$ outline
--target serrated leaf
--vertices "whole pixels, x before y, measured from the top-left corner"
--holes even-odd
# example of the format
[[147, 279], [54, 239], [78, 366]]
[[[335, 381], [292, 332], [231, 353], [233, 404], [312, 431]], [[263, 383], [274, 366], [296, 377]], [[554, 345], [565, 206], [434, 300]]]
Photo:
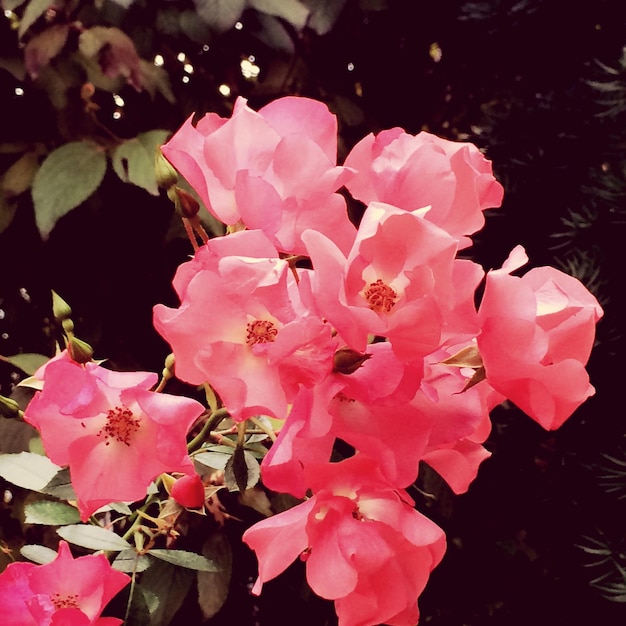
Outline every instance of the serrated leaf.
[[158, 195], [159, 191], [156, 180], [155, 159], [157, 147], [164, 143], [170, 133], [164, 130], [155, 130], [140, 135], [123, 143], [116, 148], [112, 156], [112, 162], [113, 168], [122, 181], [134, 184], [146, 190], [152, 195]]
[[42, 501], [33, 502], [26, 504], [24, 509], [25, 519], [25, 523], [32, 524], [38, 524], [54, 526], [60, 526], [70, 524], [75, 524], [80, 522], [80, 516], [77, 509], [64, 503], [60, 502], [41, 500]]
[[219, 567], [218, 571], [213, 572], [199, 571], [197, 577], [198, 602], [205, 620], [209, 619], [219, 612], [227, 598], [229, 591], [232, 572], [232, 549], [228, 538], [224, 532], [214, 531], [205, 541], [202, 548], [202, 554], [213, 561]]
[[43, 239], [47, 239], [59, 219], [78, 206], [93, 194], [99, 186], [106, 172], [107, 160], [104, 151], [95, 143], [78, 141], [66, 144], [49, 154], [42, 164], [33, 181], [32, 193], [37, 226]]
[[255, 487], [260, 478], [260, 467], [258, 462], [253, 455], [241, 448], [237, 448], [226, 464], [224, 477], [225, 483], [230, 491], [234, 491], [238, 490], [242, 492], [249, 488]]
[[51, 358], [47, 356], [35, 353], [23, 353], [5, 357], [0, 357], [1, 360], [11, 364], [18, 368], [27, 374], [32, 375]]
[[155, 560], [151, 566], [142, 574], [141, 586], [158, 599], [158, 605], [151, 614], [151, 624], [157, 626], [169, 624], [176, 613], [182, 605], [197, 573], [188, 569], [175, 566], [160, 560]]
[[196, 461], [207, 467], [218, 470], [224, 470], [228, 462], [232, 458], [233, 449], [229, 448], [228, 452], [214, 451], [201, 452], [193, 456], [194, 461]]
[[207, 558], [196, 553], [182, 550], [152, 549], [147, 552], [153, 556], [168, 563], [189, 569], [200, 571], [211, 572], [217, 571], [217, 565]]
[[132, 549], [131, 544], [121, 537], [113, 532], [98, 526], [79, 524], [61, 527], [57, 531], [58, 535], [70, 543], [93, 550], [114, 551], [119, 551]]
[[72, 485], [69, 468], [62, 468], [41, 490], [41, 492], [64, 500], [76, 500], [77, 498]]
[[138, 554], [133, 548], [129, 550], [124, 550], [118, 554], [112, 563], [112, 567], [117, 570], [129, 574], [134, 572], [139, 573], [148, 569], [152, 563], [152, 559], [145, 555]]
[[[309, 15], [309, 9], [302, 3], [298, 0], [249, 0], [249, 6], [262, 13], [283, 19], [299, 30], [303, 29], [307, 22]], [[336, 0], [332, 0], [336, 3]]]
[[224, 32], [232, 28], [241, 16], [246, 4], [246, 0], [193, 0], [199, 17], [214, 30], [218, 32]]
[[54, 4], [54, 0], [30, 0], [25, 10], [19, 25], [18, 36], [21, 40], [22, 37], [35, 22]]
[[6, 454], [0, 455], [0, 475], [6, 480], [20, 487], [34, 491], [41, 492], [50, 481], [61, 469], [60, 467], [50, 461], [47, 457], [27, 452], [23, 452], [16, 454]]
[[49, 563], [56, 559], [57, 555], [57, 552], [45, 546], [34, 544], [28, 544], [20, 547], [20, 554], [31, 561], [41, 565]]

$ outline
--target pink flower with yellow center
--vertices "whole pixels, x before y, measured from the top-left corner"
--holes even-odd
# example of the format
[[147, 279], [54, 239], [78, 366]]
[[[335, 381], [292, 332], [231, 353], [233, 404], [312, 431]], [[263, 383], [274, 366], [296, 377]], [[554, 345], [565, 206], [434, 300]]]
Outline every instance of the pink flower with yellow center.
[[371, 335], [383, 336], [389, 340], [397, 357], [405, 361], [418, 360], [439, 348], [442, 342], [475, 335], [477, 330], [476, 315], [472, 300], [473, 292], [483, 274], [479, 266], [468, 261], [456, 260], [457, 240], [427, 219], [428, 207], [411, 212], [386, 204], [374, 202], [367, 209], [361, 221], [354, 244], [347, 257], [325, 235], [313, 230], [305, 231], [303, 238], [314, 267], [312, 287], [318, 309], [329, 321], [350, 348], [363, 352]]
[[[299, 292], [286, 261], [266, 254], [277, 254], [265, 236], [257, 231], [243, 231], [225, 237], [226, 244], [217, 244], [212, 240], [190, 261], [179, 268], [173, 282], [182, 303], [176, 310], [159, 304], [154, 309], [154, 323], [157, 330], [171, 345], [176, 361], [176, 376], [192, 384], [201, 384], [208, 381], [237, 421], [261, 414], [283, 418], [300, 385], [311, 386], [324, 379], [331, 372], [336, 342], [331, 335], [331, 328], [302, 304]], [[243, 243], [247, 243], [247, 256], [242, 255]]]
[[36, 375], [43, 379], [43, 390], [37, 393], [25, 410], [25, 420], [39, 430], [46, 453], [55, 464], [69, 466], [72, 484], [77, 496], [81, 517], [84, 521], [101, 506], [117, 501], [135, 501], [143, 498], [151, 481], [165, 471], [189, 471], [192, 465], [187, 453], [186, 434], [205, 408], [193, 399], [149, 391], [157, 382], [157, 374], [146, 372], [113, 372], [93, 362], [82, 365], [75, 362], [65, 352], [44, 366]]
[[73, 559], [67, 542], [61, 541], [56, 559], [43, 565], [21, 562], [11, 563], [0, 575], [0, 603], [3, 623], [18, 626], [116, 626], [122, 624], [122, 620], [114, 617], [101, 617], [101, 613], [110, 600], [131, 581], [129, 576], [112, 568], [104, 554], [83, 556]]

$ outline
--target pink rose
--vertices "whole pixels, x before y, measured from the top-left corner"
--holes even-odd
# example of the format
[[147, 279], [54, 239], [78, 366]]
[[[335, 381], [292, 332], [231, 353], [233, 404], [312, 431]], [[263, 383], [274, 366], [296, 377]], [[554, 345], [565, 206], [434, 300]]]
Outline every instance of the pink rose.
[[414, 626], [418, 620], [417, 598], [425, 586], [431, 571], [441, 559], [445, 550], [445, 538], [442, 530], [414, 509], [412, 501], [405, 492], [395, 489], [382, 479], [373, 462], [358, 455], [340, 463], [318, 466], [312, 486], [313, 496], [300, 505], [255, 524], [244, 533], [243, 540], [256, 552], [259, 563], [259, 574], [253, 593], [260, 593], [263, 583], [277, 576], [298, 556], [306, 561], [307, 581], [315, 593], [321, 597], [334, 600], [340, 626], [371, 626], [382, 623], [400, 626]]
[[343, 164], [357, 172], [346, 184], [353, 196], [367, 204], [375, 201], [388, 203], [409, 211], [430, 206], [426, 218], [439, 226], [461, 241], [460, 247], [466, 247], [471, 243], [465, 236], [479, 231], [484, 223], [483, 210], [500, 206], [503, 195], [503, 188], [493, 177], [491, 164], [473, 144], [446, 140], [426, 132], [421, 132], [416, 135], [407, 134], [399, 127], [380, 132], [377, 136], [370, 134], [356, 144]]
[[93, 362], [83, 365], [73, 362], [65, 351], [60, 357], [46, 364], [36, 375], [43, 379], [43, 390], [37, 393], [26, 409], [24, 419], [39, 430], [46, 453], [53, 462], [59, 465], [69, 465], [72, 484], [77, 496], [81, 518], [84, 522], [98, 508], [115, 501], [135, 501], [143, 498], [152, 480], [165, 471], [190, 472], [192, 464], [187, 452], [186, 434], [205, 408], [201, 404], [189, 398], [150, 391], [157, 381], [157, 374], [146, 372], [115, 372], [104, 368]]
[[546, 429], [557, 429], [594, 390], [585, 369], [595, 337], [595, 327], [603, 312], [595, 297], [576, 279], [552, 267], [541, 267], [533, 269], [520, 278], [509, 274], [528, 261], [523, 248], [519, 246], [514, 249], [502, 269], [488, 272], [485, 291], [479, 310], [481, 331], [477, 339], [488, 381], [495, 390], [503, 394]]
[[24, 626], [119, 626], [123, 620], [111, 617], [100, 617], [101, 612], [112, 598], [131, 581], [129, 576], [112, 568], [104, 554], [83, 556], [73, 559], [67, 542], [61, 541], [56, 559], [44, 565], [22, 562], [11, 563], [0, 575], [0, 603], [3, 623]]
[[[300, 385], [310, 386], [317, 383], [330, 373], [336, 342], [331, 335], [331, 328], [318, 317], [310, 314], [300, 301], [298, 289], [286, 261], [275, 257], [276, 252], [261, 232], [244, 231], [211, 241], [190, 261], [181, 265], [173, 281], [181, 300], [180, 308], [174, 309], [161, 305], [154, 306], [154, 325], [158, 332], [170, 343], [176, 359], [176, 376], [192, 384], [210, 383], [235, 419], [242, 420], [254, 415], [263, 414], [283, 418]], [[230, 255], [242, 251], [242, 243], [250, 244], [246, 256]], [[273, 251], [273, 256], [254, 257], [249, 255]]]
[[344, 197], [336, 193], [350, 175], [349, 170], [336, 166], [337, 148], [337, 120], [324, 104], [307, 98], [287, 97], [277, 99], [256, 112], [248, 107], [245, 99], [239, 97], [236, 102], [231, 118], [226, 120], [210, 112], [194, 126], [190, 117], [162, 149], [163, 154], [188, 181], [214, 216], [229, 226], [241, 221], [248, 229], [262, 229], [281, 251], [296, 254], [305, 253], [299, 235], [308, 228], [316, 228], [328, 236], [343, 250], [349, 249], [356, 231], [348, 218]]
[[314, 268], [312, 286], [318, 308], [334, 327], [349, 347], [362, 352], [370, 335], [384, 336], [389, 340], [397, 357], [405, 361], [420, 359], [458, 334], [465, 336], [476, 332], [476, 314], [467, 292], [467, 285], [474, 288], [480, 276], [469, 262], [455, 260], [457, 242], [448, 233], [425, 219], [423, 210], [406, 211], [387, 204], [374, 202], [367, 208], [360, 224], [354, 244], [347, 257], [324, 235], [312, 230], [304, 232], [303, 237]]

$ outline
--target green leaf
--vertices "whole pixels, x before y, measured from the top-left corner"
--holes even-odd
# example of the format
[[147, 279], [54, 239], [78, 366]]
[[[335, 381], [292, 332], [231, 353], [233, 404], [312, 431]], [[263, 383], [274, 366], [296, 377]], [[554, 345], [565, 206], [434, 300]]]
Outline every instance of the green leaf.
[[47, 457], [27, 452], [23, 452], [16, 454], [6, 454], [0, 455], [0, 475], [6, 480], [20, 487], [34, 491], [41, 492], [50, 481], [61, 469], [61, 468], [50, 461]]
[[31, 561], [38, 564], [46, 564], [51, 562], [57, 558], [57, 552], [45, 546], [34, 544], [28, 544], [20, 547], [20, 554]]
[[157, 148], [165, 142], [170, 133], [165, 130], [153, 130], [126, 141], [116, 148], [112, 156], [112, 162], [113, 168], [122, 181], [136, 185], [156, 196], [159, 192], [156, 180], [155, 161]]
[[224, 448], [228, 448], [228, 451], [217, 451], [213, 450], [205, 452], [201, 452], [193, 456], [194, 460], [207, 467], [218, 470], [224, 470], [235, 449], [225, 446], [221, 446]]
[[69, 468], [62, 468], [41, 490], [41, 492], [63, 500], [76, 500], [77, 498], [72, 485]]
[[[284, 19], [297, 29], [302, 30], [306, 24], [309, 16], [309, 9], [298, 0], [249, 0], [249, 6], [265, 14]], [[336, 0], [332, 0], [336, 3]]]
[[152, 549], [147, 552], [155, 557], [171, 564], [189, 569], [208, 572], [212, 572], [217, 571], [217, 567], [215, 563], [203, 556], [192, 552], [181, 550]]
[[133, 548], [119, 553], [112, 563], [112, 567], [117, 570], [128, 574], [135, 572], [139, 573], [145, 571], [152, 563], [152, 559], [145, 555], [139, 555]]
[[133, 595], [127, 620], [124, 622], [125, 626], [147, 626], [154, 623], [151, 619], [151, 614], [158, 608], [159, 600], [155, 595], [138, 584], [135, 584], [133, 588]]
[[214, 30], [218, 32], [224, 32], [232, 28], [241, 16], [246, 4], [246, 0], [194, 0], [197, 12], [200, 18]]
[[258, 462], [253, 455], [242, 448], [237, 448], [226, 464], [224, 478], [226, 485], [230, 491], [234, 491], [238, 490], [242, 492], [256, 485], [260, 478], [260, 467]]
[[25, 523], [34, 524], [40, 524], [54, 526], [58, 526], [70, 524], [77, 524], [80, 520], [80, 516], [77, 509], [67, 504], [60, 502], [43, 500], [26, 504], [24, 509], [25, 517]]
[[131, 515], [132, 511], [129, 506], [129, 505], [123, 502], [113, 502], [108, 505], [114, 511], [123, 515]]
[[35, 22], [54, 4], [53, 0], [30, 0], [26, 8], [19, 24], [18, 35], [20, 39]]
[[229, 591], [232, 572], [232, 549], [228, 538], [224, 532], [214, 531], [205, 541], [202, 548], [202, 554], [217, 564], [219, 570], [214, 572], [199, 571], [197, 577], [198, 602], [205, 620], [209, 619], [219, 612], [227, 598]]
[[59, 219], [81, 204], [94, 193], [101, 183], [106, 171], [107, 160], [104, 152], [96, 143], [76, 141], [68, 143], [50, 153], [41, 166], [34, 178], [32, 192], [37, 226], [43, 239], [47, 239]]
[[57, 531], [58, 535], [70, 543], [93, 550], [114, 551], [119, 551], [132, 549], [131, 544], [121, 537], [113, 532], [98, 526], [78, 524], [60, 527]]
[[159, 602], [156, 608], [151, 615], [151, 625], [158, 626], [169, 624], [176, 613], [182, 605], [196, 576], [195, 572], [186, 568], [177, 567], [160, 560], [156, 560], [142, 575], [141, 587], [157, 598]]
[[50, 357], [35, 353], [23, 353], [7, 357], [0, 357], [1, 360], [11, 364], [18, 368], [27, 374], [32, 375], [44, 364], [50, 359]]

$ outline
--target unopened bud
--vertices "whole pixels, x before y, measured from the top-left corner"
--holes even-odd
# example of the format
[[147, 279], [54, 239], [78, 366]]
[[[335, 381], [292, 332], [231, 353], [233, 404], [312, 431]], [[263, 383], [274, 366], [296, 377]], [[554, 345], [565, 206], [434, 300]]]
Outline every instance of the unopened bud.
[[371, 358], [372, 354], [361, 353], [345, 346], [336, 351], [334, 355], [333, 368], [333, 372], [349, 375], [353, 373], [362, 366], [365, 361]]
[[203, 506], [205, 498], [205, 490], [201, 478], [196, 474], [184, 476], [178, 479], [173, 485], [170, 490], [171, 496], [182, 506], [189, 509], [198, 509]]
[[163, 189], [168, 190], [176, 184], [178, 180], [178, 175], [176, 171], [163, 155], [160, 149], [157, 153], [155, 161], [155, 167], [156, 181], [158, 186]]
[[93, 357], [93, 349], [89, 344], [75, 337], [70, 337], [68, 344], [68, 351], [72, 360], [78, 363], [83, 364], [90, 362]]
[[176, 204], [176, 209], [182, 217], [191, 218], [197, 215], [200, 207], [198, 202], [191, 194], [176, 186], [178, 201]]
[[10, 398], [0, 395], [0, 416], [7, 418], [14, 418], [19, 417], [20, 410], [18, 403], [14, 400]]
[[166, 358], [164, 364], [166, 369], [172, 373], [174, 373], [175, 361], [175, 357], [173, 353], [170, 353]]
[[52, 289], [52, 306], [53, 314], [55, 319], [60, 322], [67, 319], [71, 318], [72, 312], [71, 308], [67, 302], [62, 298]]

